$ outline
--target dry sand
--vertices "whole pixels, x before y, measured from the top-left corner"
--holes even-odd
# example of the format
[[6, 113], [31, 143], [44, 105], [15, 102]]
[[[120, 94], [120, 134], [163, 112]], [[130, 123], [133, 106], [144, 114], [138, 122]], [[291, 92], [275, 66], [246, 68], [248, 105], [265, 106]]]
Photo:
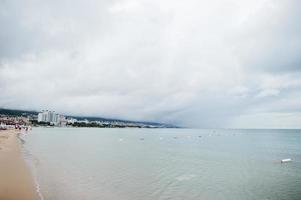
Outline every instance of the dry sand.
[[25, 162], [22, 157], [20, 150], [20, 144], [17, 137], [18, 131], [14, 130], [0, 130], [0, 200], [34, 200], [38, 199], [36, 193], [33, 179], [27, 166]]

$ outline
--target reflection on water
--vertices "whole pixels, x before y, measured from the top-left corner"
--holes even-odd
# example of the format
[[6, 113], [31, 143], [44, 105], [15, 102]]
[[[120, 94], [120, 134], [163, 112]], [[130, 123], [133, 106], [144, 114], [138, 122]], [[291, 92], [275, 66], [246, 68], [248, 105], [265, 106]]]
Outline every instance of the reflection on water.
[[[280, 199], [295, 200], [301, 200], [301, 130], [209, 130], [187, 129], [97, 129], [85, 128], [81, 129], [69, 128], [58, 128], [50, 129], [36, 128], [30, 134], [23, 138], [26, 142], [24, 145], [25, 157], [30, 163], [39, 183], [42, 194], [48, 200], [74, 199], [139, 200], [169, 199], [176, 200], [197, 200], [202, 199], [211, 200], [230, 199], [228, 200], [271, 199], [276, 200]], [[282, 158], [292, 158], [294, 162], [283, 164], [279, 163]]]

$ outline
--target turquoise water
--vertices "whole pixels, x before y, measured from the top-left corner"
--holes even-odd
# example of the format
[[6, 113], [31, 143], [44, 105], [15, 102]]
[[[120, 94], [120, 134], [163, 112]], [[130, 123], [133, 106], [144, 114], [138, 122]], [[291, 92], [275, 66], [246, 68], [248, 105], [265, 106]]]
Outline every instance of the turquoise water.
[[[23, 153], [30, 166], [39, 186], [43, 198], [48, 200], [83, 200], [87, 199], [120, 200], [240, 200], [301, 200], [301, 130], [223, 130], [181, 129], [103, 129], [81, 128], [36, 128], [24, 137]], [[293, 159], [292, 163], [281, 164], [280, 159], [289, 158]]]

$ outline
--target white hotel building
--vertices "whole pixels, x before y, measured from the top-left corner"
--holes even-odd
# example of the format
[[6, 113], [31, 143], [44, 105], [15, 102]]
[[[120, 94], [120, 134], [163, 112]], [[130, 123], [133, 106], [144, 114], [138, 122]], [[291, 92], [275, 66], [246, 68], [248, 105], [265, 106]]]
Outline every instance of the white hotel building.
[[61, 115], [57, 114], [53, 111], [44, 110], [38, 114], [38, 122], [50, 122], [52, 124], [56, 125], [60, 125], [62, 124], [60, 123], [65, 121], [65, 117]]

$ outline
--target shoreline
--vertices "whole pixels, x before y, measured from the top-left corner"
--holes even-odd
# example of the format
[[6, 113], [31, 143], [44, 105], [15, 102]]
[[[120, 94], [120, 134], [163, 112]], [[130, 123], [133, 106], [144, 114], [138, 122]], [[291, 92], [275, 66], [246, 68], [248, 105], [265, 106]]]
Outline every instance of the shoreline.
[[20, 142], [18, 138], [19, 130], [12, 129], [8, 130], [0, 130], [0, 183], [0, 199], [11, 200], [34, 200], [38, 199], [37, 193], [35, 189], [35, 185], [34, 180], [26, 163], [22, 155]]

